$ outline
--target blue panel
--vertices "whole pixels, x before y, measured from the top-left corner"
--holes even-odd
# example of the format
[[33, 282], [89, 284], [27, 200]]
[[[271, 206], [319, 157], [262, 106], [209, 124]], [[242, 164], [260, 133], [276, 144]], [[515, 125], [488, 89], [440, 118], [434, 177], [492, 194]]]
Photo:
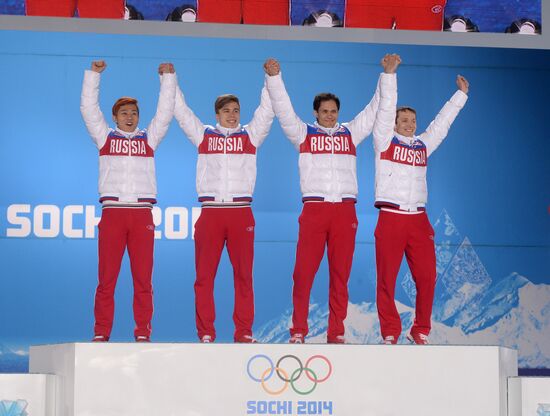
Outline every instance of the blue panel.
[[515, 21], [524, 18], [535, 20], [541, 24], [541, 0], [448, 0], [445, 10], [445, 16], [448, 17], [455, 15], [460, 15], [470, 19], [475, 24], [478, 26], [480, 32], [498, 32], [502, 33]]
[[166, 20], [167, 16], [176, 8], [185, 4], [190, 5], [196, 8], [197, 4], [197, 0], [131, 0], [126, 2], [133, 6], [143, 14], [145, 20]]
[[345, 6], [345, 0], [291, 0], [290, 4], [291, 10], [291, 25], [302, 25], [306, 19], [307, 19], [313, 14], [323, 11], [334, 14], [334, 19], [339, 18], [340, 22], [344, 22]]
[[0, 4], [0, 14], [25, 15], [25, 0], [3, 0]]

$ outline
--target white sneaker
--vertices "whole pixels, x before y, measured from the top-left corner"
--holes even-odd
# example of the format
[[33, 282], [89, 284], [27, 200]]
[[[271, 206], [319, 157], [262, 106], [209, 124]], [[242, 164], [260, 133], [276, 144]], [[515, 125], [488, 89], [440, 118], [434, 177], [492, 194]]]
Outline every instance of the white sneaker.
[[257, 340], [250, 335], [244, 335], [239, 338], [234, 340], [234, 342], [239, 343], [257, 343]]
[[204, 335], [200, 340], [201, 343], [209, 343], [213, 342], [212, 339], [213, 338], [209, 335]]
[[415, 334], [409, 333], [407, 336], [407, 340], [409, 340], [412, 344], [423, 345], [427, 345], [429, 344], [428, 337], [427, 335], [421, 333]]
[[104, 335], [95, 335], [93, 339], [92, 338], [92, 342], [107, 342], [109, 341], [109, 337]]
[[339, 335], [334, 338], [330, 339], [327, 339], [327, 343], [330, 344], [344, 344], [346, 343], [345, 338], [343, 335]]
[[387, 336], [382, 340], [381, 344], [386, 345], [392, 345], [397, 344], [397, 341], [394, 336]]
[[136, 342], [150, 342], [150, 337], [142, 335], [138, 335], [140, 336], [136, 336], [135, 339]]
[[304, 338], [303, 334], [299, 333], [295, 333], [297, 334], [292, 335], [289, 341], [289, 343], [294, 344], [303, 344], [304, 342]]

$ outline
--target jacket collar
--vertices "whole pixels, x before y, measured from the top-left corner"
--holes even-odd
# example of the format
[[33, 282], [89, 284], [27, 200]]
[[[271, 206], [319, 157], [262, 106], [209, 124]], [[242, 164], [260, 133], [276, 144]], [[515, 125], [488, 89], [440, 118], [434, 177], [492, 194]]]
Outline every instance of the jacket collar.
[[404, 136], [394, 131], [394, 134], [397, 139], [402, 142], [409, 144], [411, 144], [418, 140], [419, 140], [419, 136], [407, 137], [409, 136]]
[[314, 123], [314, 125], [315, 127], [321, 130], [330, 135], [332, 135], [340, 128], [340, 124], [338, 123], [336, 123], [334, 127], [330, 128], [324, 127], [320, 125], [316, 120]]
[[237, 127], [233, 128], [222, 127], [219, 123], [216, 123], [216, 130], [217, 130], [226, 136], [228, 136], [234, 133], [239, 132], [242, 130], [241, 124], [238, 124]]
[[115, 129], [116, 133], [123, 136], [127, 138], [130, 138], [136, 135], [140, 130], [141, 129], [137, 128], [132, 132], [127, 132], [123, 131], [117, 127]]

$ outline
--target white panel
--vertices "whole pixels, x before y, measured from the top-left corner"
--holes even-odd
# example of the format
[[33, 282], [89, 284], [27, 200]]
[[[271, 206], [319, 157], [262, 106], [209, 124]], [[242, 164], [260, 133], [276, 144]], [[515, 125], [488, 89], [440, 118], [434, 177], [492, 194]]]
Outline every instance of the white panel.
[[32, 373], [53, 374], [57, 375], [55, 394], [56, 410], [56, 416], [69, 415], [74, 414], [74, 407], [75, 353], [75, 344], [61, 344], [57, 345], [30, 346], [29, 371]]
[[51, 375], [35, 374], [0, 374], [0, 402], [4, 402], [4, 406], [8, 408], [14, 406], [13, 402], [18, 402], [17, 407], [19, 410], [23, 410], [30, 416], [55, 416], [55, 401], [53, 393], [55, 388], [55, 376]]
[[522, 399], [521, 394], [521, 378], [517, 377], [510, 377], [508, 380], [508, 416], [521, 416]]
[[550, 416], [550, 377], [513, 377], [508, 380], [509, 390], [509, 416]]
[[[491, 346], [324, 345], [240, 344], [74, 344], [74, 370], [62, 363], [72, 362], [59, 356], [72, 354], [68, 345], [37, 347], [31, 349], [31, 369], [39, 368], [59, 374], [65, 381], [64, 412], [57, 416], [177, 416], [217, 416], [283, 414], [293, 415], [306, 414], [348, 416], [442, 416], [507, 416], [505, 384], [507, 377], [517, 375], [517, 356], [515, 351]], [[285, 386], [276, 373], [271, 374], [269, 360], [276, 366], [278, 361], [288, 355], [293, 355], [282, 360], [280, 368], [290, 374], [299, 369], [298, 358], [307, 367], [296, 381]], [[42, 348], [48, 349], [48, 354], [41, 354], [40, 361], [32, 358]], [[314, 384], [307, 376], [321, 380], [327, 377], [329, 370], [330, 362], [330, 375], [325, 381]], [[263, 386], [252, 378], [261, 379], [264, 370], [266, 379]], [[303, 394], [314, 387], [312, 393]]]

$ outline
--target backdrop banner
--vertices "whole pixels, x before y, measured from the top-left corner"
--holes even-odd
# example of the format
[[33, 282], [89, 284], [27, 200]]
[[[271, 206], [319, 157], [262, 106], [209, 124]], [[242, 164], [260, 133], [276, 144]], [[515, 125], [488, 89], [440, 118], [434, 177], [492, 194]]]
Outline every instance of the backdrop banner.
[[[400, 53], [403, 63], [398, 70], [399, 104], [416, 108], [419, 133], [425, 129], [456, 89], [455, 77], [460, 73], [470, 81], [470, 98], [442, 144], [430, 158], [428, 215], [434, 227], [437, 250], [437, 285], [430, 342], [437, 344], [488, 344], [517, 348], [519, 365], [524, 368], [550, 368], [550, 168], [546, 102], [550, 84], [550, 51], [320, 42], [222, 39], [181, 37], [11, 31], [0, 31], [0, 91], [1, 139], [0, 249], [4, 271], [0, 280], [0, 372], [26, 371], [29, 344], [89, 341], [93, 335], [93, 306], [97, 277], [97, 224], [101, 214], [97, 191], [98, 154], [80, 115], [80, 93], [84, 71], [94, 59], [105, 59], [108, 67], [102, 75], [100, 105], [109, 120], [112, 103], [121, 96], [134, 96], [140, 101], [140, 127], [146, 127], [155, 111], [159, 87], [157, 69], [160, 62], [173, 62], [187, 102], [204, 123], [215, 123], [213, 104], [218, 94], [237, 93], [241, 102], [241, 121], [247, 124], [258, 104], [264, 79], [263, 62], [269, 57], [280, 59], [284, 81], [297, 114], [305, 121], [313, 122], [312, 101], [316, 93], [330, 91], [341, 97], [340, 122], [350, 121], [371, 100], [381, 68], [379, 62], [385, 52]], [[155, 153], [158, 184], [158, 206], [154, 208], [155, 232], [153, 341], [176, 342], [196, 340], [193, 285], [195, 280], [193, 226], [200, 212], [195, 185], [197, 152], [175, 121]], [[256, 219], [254, 273], [255, 297], [254, 335], [263, 343], [287, 342], [292, 305], [291, 296], [299, 216], [302, 208], [297, 153], [276, 122], [257, 156], [257, 179], [252, 208]], [[371, 137], [358, 146], [357, 163], [359, 193], [357, 207], [359, 223], [354, 261], [349, 284], [350, 296], [346, 329], [347, 341], [359, 344], [380, 343], [375, 297], [374, 230], [379, 212], [374, 207], [374, 154]], [[220, 342], [233, 341], [233, 272], [225, 250], [218, 270], [215, 289], [217, 337]], [[132, 284], [128, 260], [125, 256], [117, 285], [113, 341], [133, 341]], [[310, 342], [325, 342], [328, 308], [328, 269], [324, 259], [313, 286], [310, 308]], [[405, 334], [414, 319], [415, 288], [405, 261], [397, 282], [396, 299]]]

